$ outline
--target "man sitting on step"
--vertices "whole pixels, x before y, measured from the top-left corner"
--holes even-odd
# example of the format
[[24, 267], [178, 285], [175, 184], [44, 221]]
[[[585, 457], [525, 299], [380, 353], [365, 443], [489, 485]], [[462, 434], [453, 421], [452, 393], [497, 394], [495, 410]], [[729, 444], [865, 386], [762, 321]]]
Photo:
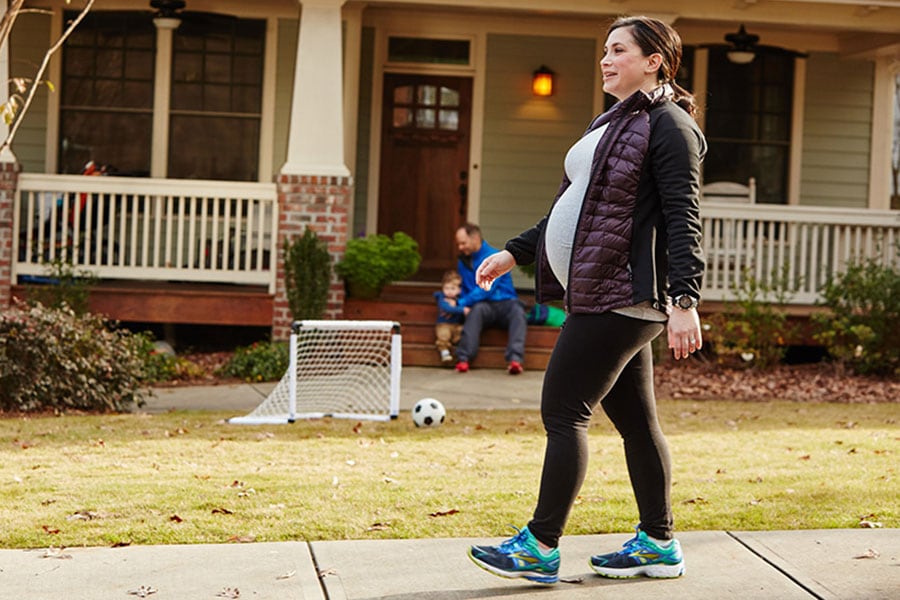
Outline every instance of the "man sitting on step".
[[467, 222], [456, 231], [456, 241], [459, 252], [458, 271], [462, 278], [462, 292], [457, 306], [469, 308], [456, 354], [456, 370], [462, 374], [470, 369], [470, 362], [478, 353], [481, 333], [484, 328], [496, 327], [508, 330], [508, 339], [505, 354], [509, 373], [515, 375], [521, 373], [527, 324], [524, 310], [519, 300], [509, 273], [496, 279], [488, 292], [475, 284], [475, 272], [485, 258], [498, 251], [483, 240], [480, 226]]

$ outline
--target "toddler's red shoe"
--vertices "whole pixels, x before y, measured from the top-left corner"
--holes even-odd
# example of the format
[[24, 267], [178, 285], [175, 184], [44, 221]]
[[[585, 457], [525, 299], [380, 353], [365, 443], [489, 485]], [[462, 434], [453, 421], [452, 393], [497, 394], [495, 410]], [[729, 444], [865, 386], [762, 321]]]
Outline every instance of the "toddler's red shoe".
[[469, 363], [466, 361], [459, 361], [461, 362], [457, 362], [455, 368], [457, 372], [461, 373], [465, 373], [469, 371]]
[[523, 372], [523, 368], [521, 364], [517, 361], [511, 361], [508, 366], [508, 370], [509, 374], [513, 375], [517, 375]]

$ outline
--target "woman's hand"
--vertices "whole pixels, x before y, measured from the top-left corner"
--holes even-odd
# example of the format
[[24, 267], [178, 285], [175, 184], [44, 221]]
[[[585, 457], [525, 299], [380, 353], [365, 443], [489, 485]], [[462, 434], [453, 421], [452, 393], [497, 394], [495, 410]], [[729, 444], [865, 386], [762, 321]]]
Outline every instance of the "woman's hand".
[[486, 258], [477, 269], [475, 276], [475, 283], [484, 290], [489, 291], [494, 280], [499, 277], [510, 271], [516, 266], [516, 262], [510, 252], [503, 250]]
[[668, 325], [668, 347], [673, 350], [675, 359], [687, 358], [692, 353], [701, 349], [702, 345], [702, 336], [699, 315], [695, 307], [689, 310], [673, 307], [670, 310]]

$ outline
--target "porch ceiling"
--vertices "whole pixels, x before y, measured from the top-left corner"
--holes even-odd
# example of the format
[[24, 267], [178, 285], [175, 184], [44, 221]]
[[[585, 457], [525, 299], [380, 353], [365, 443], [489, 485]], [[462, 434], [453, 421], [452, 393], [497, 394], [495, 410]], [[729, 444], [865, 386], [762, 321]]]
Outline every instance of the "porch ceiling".
[[900, 29], [900, 0], [600, 0], [394, 0], [357, 2], [352, 0], [346, 4], [372, 7], [421, 7], [430, 6], [439, 9], [465, 8], [481, 11], [540, 15], [548, 17], [589, 16], [604, 17], [626, 14], [647, 14], [672, 22], [687, 20], [706, 22], [714, 21], [779, 26], [812, 30], [825, 29], [834, 32], [880, 32], [895, 35]]

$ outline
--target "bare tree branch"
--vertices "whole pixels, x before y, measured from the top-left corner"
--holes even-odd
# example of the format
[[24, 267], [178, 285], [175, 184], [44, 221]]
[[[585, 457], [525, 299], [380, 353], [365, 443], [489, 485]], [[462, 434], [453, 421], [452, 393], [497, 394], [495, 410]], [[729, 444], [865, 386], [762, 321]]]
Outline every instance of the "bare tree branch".
[[[32, 102], [38, 88], [43, 80], [43, 76], [53, 55], [59, 50], [78, 25], [85, 18], [96, 0], [87, 0], [86, 4], [68, 26], [60, 37], [48, 50], [33, 80], [24, 104], [18, 112], [6, 138], [0, 146], [0, 152], [10, 147], [26, 113]], [[0, 27], [6, 26], [6, 18], [12, 10], [12, 6], [7, 12]], [[13, 5], [21, 5], [24, 0], [13, 0]], [[14, 15], [10, 18], [9, 27], [15, 19]], [[0, 41], [8, 39], [0, 37]], [[9, 33], [7, 29], [6, 36]]]

